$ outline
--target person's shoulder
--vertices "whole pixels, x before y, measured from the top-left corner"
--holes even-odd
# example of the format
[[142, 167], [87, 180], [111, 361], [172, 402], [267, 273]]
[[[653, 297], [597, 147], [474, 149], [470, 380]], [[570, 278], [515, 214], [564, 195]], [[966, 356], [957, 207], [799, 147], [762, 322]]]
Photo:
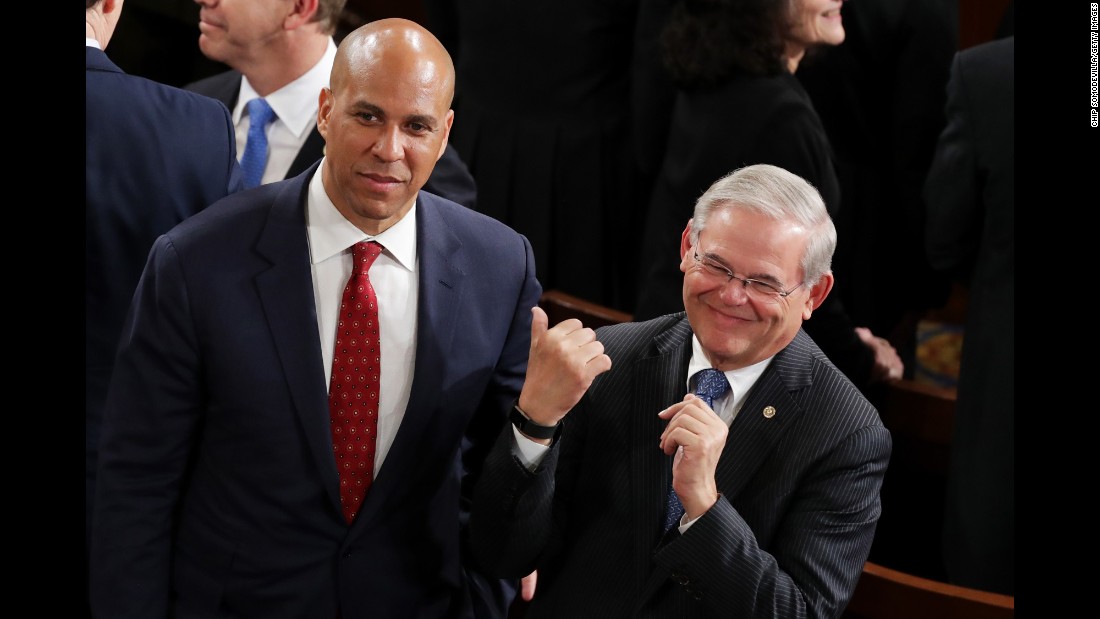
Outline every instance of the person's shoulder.
[[216, 98], [221, 98], [221, 94], [226, 91], [239, 89], [242, 78], [242, 74], [235, 70], [231, 69], [197, 80], [193, 81], [184, 85], [183, 89]]
[[1012, 76], [1014, 67], [1014, 35], [1006, 38], [989, 41], [967, 48], [958, 52], [955, 59], [955, 65], [959, 73], [964, 74], [968, 78], [1001, 79]]
[[[121, 73], [118, 78], [117, 86], [124, 89], [130, 93], [129, 100], [135, 104], [142, 102], [160, 110], [163, 115], [177, 114], [191, 120], [202, 115], [213, 115], [219, 117], [229, 117], [229, 111], [222, 102], [208, 96], [163, 83], [145, 77]], [[114, 92], [114, 95], [120, 102], [124, 101], [125, 93]]]
[[800, 329], [793, 340], [781, 351], [777, 354], [773, 363], [787, 384], [803, 392], [805, 397], [814, 400], [823, 410], [834, 409], [847, 412], [874, 413], [875, 408], [858, 387], [834, 364], [805, 331]]
[[420, 207], [425, 211], [429, 211], [447, 223], [460, 236], [475, 239], [481, 238], [485, 240], [498, 239], [512, 239], [517, 238], [521, 235], [508, 225], [492, 217], [469, 208], [452, 200], [426, 190], [421, 189], [418, 198]]
[[787, 73], [769, 75], [743, 75], [732, 81], [725, 87], [732, 101], [738, 101], [735, 105], [739, 114], [743, 114], [743, 118], [750, 119], [760, 132], [772, 139], [771, 133], [778, 130], [801, 132], [806, 124], [821, 125], [809, 95], [794, 75]]
[[596, 330], [597, 338], [604, 346], [607, 351], [615, 351], [617, 355], [628, 354], [632, 351], [647, 349], [653, 344], [659, 347], [676, 346], [688, 340], [692, 332], [685, 313], [682, 311], [664, 315], [645, 320], [620, 323], [600, 327]]
[[218, 199], [199, 212], [191, 216], [175, 226], [170, 234], [176, 242], [217, 242], [224, 238], [239, 238], [249, 236], [249, 231], [258, 229], [268, 224], [271, 217], [271, 213], [277, 202], [283, 199], [294, 199], [293, 196], [282, 196], [282, 191], [295, 191], [293, 178], [231, 193]]
[[973, 58], [1000, 57], [1009, 54], [1014, 54], [1014, 35], [1003, 38], [983, 42], [959, 51], [958, 55], [963, 58]]

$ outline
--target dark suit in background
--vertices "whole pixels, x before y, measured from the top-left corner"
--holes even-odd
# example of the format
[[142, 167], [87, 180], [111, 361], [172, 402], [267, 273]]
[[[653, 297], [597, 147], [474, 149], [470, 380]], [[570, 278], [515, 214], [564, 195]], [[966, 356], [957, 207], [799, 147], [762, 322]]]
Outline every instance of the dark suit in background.
[[[477, 187], [473, 177], [453, 146], [448, 144], [443, 155], [437, 163], [424, 187], [425, 190], [471, 208], [475, 208], [477, 200]], [[187, 84], [184, 88], [221, 101], [231, 110], [236, 106], [241, 84], [242, 74], [235, 70], [229, 70], [210, 77]], [[296, 176], [308, 168], [323, 156], [325, 143], [314, 125], [302, 147], [287, 173], [285, 179]]]
[[[565, 419], [561, 437], [533, 474], [513, 459], [511, 428], [502, 433], [490, 454], [475, 503], [474, 541], [492, 566], [521, 575], [533, 564], [538, 567], [538, 588], [525, 618], [591, 617], [837, 617], [846, 604], [870, 547], [879, 510], [877, 496], [890, 452], [890, 436], [870, 405], [802, 331], [778, 354], [754, 386], [733, 423], [717, 469], [718, 503], [684, 535], [662, 544], [660, 529], [670, 482], [669, 460], [656, 445], [665, 423], [655, 413], [683, 399], [692, 341], [692, 329], [682, 312], [648, 321], [600, 328], [596, 334], [615, 366], [597, 378], [582, 400]], [[779, 412], [773, 419], [761, 413], [767, 406]], [[867, 498], [849, 505], [851, 496]], [[814, 590], [807, 597], [798, 588]]]
[[841, 189], [836, 222], [842, 240], [833, 262], [845, 306], [854, 322], [892, 340], [910, 372], [915, 368], [915, 323], [926, 310], [943, 305], [950, 287], [947, 278], [931, 269], [924, 258], [924, 204], [921, 193], [938, 136], [944, 126], [945, 87], [951, 60], [958, 47], [958, 1], [952, 0], [861, 0], [843, 5], [846, 39], [838, 46], [819, 49], [802, 63], [796, 75], [808, 92], [834, 150], [837, 175]]
[[[337, 597], [343, 617], [472, 617], [470, 597], [486, 583], [466, 569], [466, 552], [458, 545], [463, 472], [476, 473], [478, 460], [501, 429], [504, 412], [522, 385], [529, 346], [530, 310], [540, 295], [529, 243], [495, 220], [423, 191], [416, 202], [419, 285], [417, 344], [411, 396], [395, 442], [351, 527], [340, 513], [339, 484], [329, 427], [328, 390], [319, 339], [305, 223], [305, 189], [317, 166], [299, 176], [231, 196], [160, 238], [153, 249], [121, 349], [115, 384], [131, 386], [114, 392], [104, 432], [100, 502], [93, 542], [93, 598], [106, 617], [128, 617], [117, 608], [145, 608], [144, 617], [163, 616], [174, 608], [177, 617], [337, 617]], [[149, 553], [144, 540], [161, 539]]]
[[957, 276], [969, 289], [959, 380], [957, 412], [952, 442], [943, 546], [948, 577], [957, 584], [1010, 594], [1014, 589], [1014, 36], [962, 50], [954, 58], [947, 94], [948, 125], [942, 133], [924, 191], [928, 210], [927, 250], [932, 266]]
[[631, 137], [631, 74], [638, 0], [577, 0], [549, 3], [490, 0], [429, 0], [428, 17], [457, 19], [457, 24], [440, 24], [457, 65], [456, 119], [451, 140], [478, 183], [478, 210], [510, 225], [531, 240], [542, 285], [625, 310], [633, 304], [633, 277], [641, 210]]
[[124, 73], [99, 48], [86, 47], [86, 205], [85, 246], [86, 422], [87, 526], [91, 521], [100, 421], [123, 321], [153, 241], [161, 234], [220, 198], [243, 187], [235, 152], [234, 129], [225, 106], [189, 92]]

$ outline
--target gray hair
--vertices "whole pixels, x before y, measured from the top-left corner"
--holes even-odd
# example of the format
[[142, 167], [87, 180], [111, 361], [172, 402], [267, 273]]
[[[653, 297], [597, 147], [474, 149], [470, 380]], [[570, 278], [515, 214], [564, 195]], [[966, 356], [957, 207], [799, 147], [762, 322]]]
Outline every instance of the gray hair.
[[709, 216], [717, 208], [742, 209], [764, 215], [776, 221], [787, 220], [795, 222], [810, 231], [806, 247], [800, 261], [805, 286], [814, 286], [830, 268], [837, 241], [836, 229], [818, 190], [804, 179], [780, 167], [764, 164], [757, 164], [738, 169], [714, 182], [696, 201], [690, 237], [692, 245], [697, 244], [701, 232], [706, 228]]

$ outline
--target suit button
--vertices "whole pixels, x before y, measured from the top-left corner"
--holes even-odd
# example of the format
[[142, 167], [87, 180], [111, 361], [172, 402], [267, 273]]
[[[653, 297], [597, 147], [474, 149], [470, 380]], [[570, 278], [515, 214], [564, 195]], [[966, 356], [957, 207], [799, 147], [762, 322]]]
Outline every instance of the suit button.
[[681, 585], [686, 585], [690, 582], [690, 578], [686, 575], [678, 572], [673, 572], [672, 577], [674, 581]]

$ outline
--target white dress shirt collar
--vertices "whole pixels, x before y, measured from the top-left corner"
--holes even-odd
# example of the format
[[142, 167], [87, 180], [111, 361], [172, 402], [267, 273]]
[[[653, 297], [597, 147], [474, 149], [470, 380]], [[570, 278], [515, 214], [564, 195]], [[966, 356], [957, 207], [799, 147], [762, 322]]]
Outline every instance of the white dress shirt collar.
[[322, 169], [325, 163], [324, 158], [310, 182], [307, 203], [307, 231], [312, 263], [316, 265], [346, 250], [356, 243], [365, 240], [377, 240], [393, 258], [409, 271], [415, 270], [416, 250], [416, 205], [398, 222], [377, 236], [368, 235], [354, 225], [340, 213], [325, 191], [322, 180]]
[[[713, 408], [727, 424], [731, 423], [740, 409], [746, 395], [763, 373], [774, 356], [747, 367], [723, 372], [731, 386], [732, 398], [728, 395], [716, 402]], [[689, 363], [686, 384], [686, 394], [693, 391], [691, 379], [699, 371], [713, 367], [706, 356], [696, 335], [692, 335], [692, 355]]]

